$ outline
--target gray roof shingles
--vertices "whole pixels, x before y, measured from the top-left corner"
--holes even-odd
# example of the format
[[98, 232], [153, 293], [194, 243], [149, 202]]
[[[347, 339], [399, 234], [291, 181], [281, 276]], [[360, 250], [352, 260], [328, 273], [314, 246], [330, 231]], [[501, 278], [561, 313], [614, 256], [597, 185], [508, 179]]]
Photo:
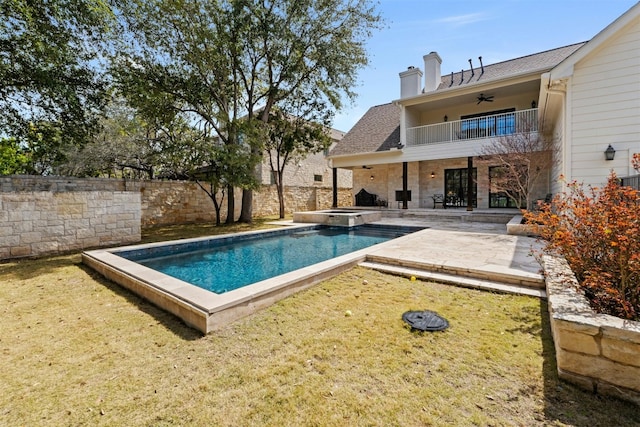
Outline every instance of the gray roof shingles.
[[[584, 42], [575, 44], [542, 52], [502, 62], [484, 66], [484, 72], [483, 74], [478, 62], [474, 67], [473, 77], [470, 69], [463, 72], [453, 73], [453, 84], [451, 74], [442, 77], [441, 82], [437, 90], [445, 89], [463, 84], [479, 83], [484, 81], [505, 78], [523, 73], [551, 69], [586, 43]], [[464, 81], [461, 80], [464, 73]]]
[[[330, 151], [329, 156], [334, 156], [385, 151], [398, 146], [400, 139], [400, 107], [392, 103], [371, 107], [364, 115], [334, 148]], [[479, 67], [474, 67], [473, 77], [470, 69], [463, 72], [453, 73], [453, 84], [451, 74], [442, 76], [441, 83], [436, 91], [452, 88], [464, 84], [480, 83], [489, 80], [496, 80], [524, 73], [551, 69], [586, 43], [583, 42], [522, 57], [498, 63], [484, 66], [484, 74]], [[464, 81], [461, 81], [464, 73]]]
[[393, 147], [396, 147], [400, 141], [400, 107], [392, 103], [371, 107], [365, 114], [332, 150], [330, 151], [329, 156], [367, 152], [386, 151]]

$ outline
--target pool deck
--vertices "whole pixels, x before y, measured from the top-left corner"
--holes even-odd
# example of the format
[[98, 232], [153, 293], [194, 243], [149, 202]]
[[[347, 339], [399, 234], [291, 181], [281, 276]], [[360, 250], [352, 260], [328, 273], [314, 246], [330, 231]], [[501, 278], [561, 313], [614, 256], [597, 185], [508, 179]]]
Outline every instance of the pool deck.
[[[84, 262], [107, 277], [184, 320], [188, 324], [204, 333], [208, 333], [230, 322], [248, 315], [296, 292], [305, 289], [357, 265], [397, 275], [499, 292], [521, 294], [545, 298], [544, 283], [539, 264], [530, 253], [537, 245], [536, 240], [530, 237], [507, 235], [506, 224], [440, 219], [431, 216], [423, 218], [384, 217], [373, 224], [420, 226], [429, 228], [408, 235], [223, 294], [215, 294], [117, 256], [113, 252], [124, 248], [90, 251], [83, 254]], [[291, 221], [276, 221], [279, 226], [300, 227]]]
[[540, 245], [535, 238], [507, 234], [506, 225], [502, 224], [458, 221], [459, 222], [392, 218], [386, 218], [379, 223], [405, 225], [423, 225], [429, 228], [370, 251], [366, 262], [361, 265], [392, 273], [424, 279], [499, 292], [521, 294], [545, 298], [544, 281], [539, 263], [532, 254], [532, 250], [540, 249]]

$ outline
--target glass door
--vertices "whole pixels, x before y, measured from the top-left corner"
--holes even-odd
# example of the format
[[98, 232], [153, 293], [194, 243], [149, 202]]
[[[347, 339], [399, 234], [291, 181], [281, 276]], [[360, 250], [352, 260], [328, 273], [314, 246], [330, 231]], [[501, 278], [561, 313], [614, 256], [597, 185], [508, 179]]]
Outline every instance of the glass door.
[[[460, 169], [445, 169], [445, 207], [467, 207], [468, 172], [468, 168], [462, 168]], [[476, 168], [473, 168], [473, 185], [472, 189], [473, 195], [473, 207], [477, 207], [477, 183], [476, 185], [477, 172]]]

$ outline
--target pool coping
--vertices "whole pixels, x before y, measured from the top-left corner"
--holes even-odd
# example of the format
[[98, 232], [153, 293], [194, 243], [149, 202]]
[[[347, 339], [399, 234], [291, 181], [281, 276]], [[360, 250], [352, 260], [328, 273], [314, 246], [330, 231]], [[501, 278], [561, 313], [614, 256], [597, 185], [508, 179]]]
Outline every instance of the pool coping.
[[177, 316], [190, 326], [206, 334], [243, 317], [247, 316], [284, 298], [336, 275], [364, 261], [369, 253], [399, 239], [415, 236], [419, 231], [384, 242], [300, 269], [258, 282], [221, 294], [214, 293], [129, 260], [115, 254], [119, 252], [146, 249], [174, 244], [188, 244], [203, 241], [261, 234], [272, 234], [281, 231], [315, 226], [323, 224], [304, 223], [285, 225], [281, 228], [234, 233], [220, 235], [94, 250], [83, 252], [82, 262], [109, 279]]

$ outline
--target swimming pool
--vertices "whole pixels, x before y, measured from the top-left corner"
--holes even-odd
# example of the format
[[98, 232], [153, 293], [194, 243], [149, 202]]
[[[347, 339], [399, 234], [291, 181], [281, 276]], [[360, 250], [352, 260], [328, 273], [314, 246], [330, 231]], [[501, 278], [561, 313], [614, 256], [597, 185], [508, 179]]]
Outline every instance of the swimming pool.
[[413, 230], [366, 225], [349, 229], [323, 226], [293, 231], [290, 233], [267, 236], [258, 235], [251, 239], [208, 240], [200, 247], [186, 246], [181, 249], [171, 246], [165, 247], [163, 251], [137, 251], [119, 252], [120, 256], [166, 274], [219, 294], [305, 267], [377, 244], [406, 234]]
[[[328, 259], [318, 262], [221, 293], [216, 293], [193, 284], [186, 280], [174, 277], [141, 264], [137, 261], [160, 256], [160, 262], [166, 264], [169, 259], [178, 258], [185, 252], [198, 252], [204, 249], [247, 242], [250, 246], [274, 236], [278, 236], [290, 240], [305, 240], [323, 227], [306, 224], [285, 227], [272, 230], [247, 232], [220, 236], [190, 239], [117, 248], [88, 251], [82, 254], [83, 262], [109, 279], [150, 301], [161, 308], [172, 313], [189, 325], [207, 334], [225, 324], [250, 314], [294, 293], [307, 288], [347, 270], [365, 260], [369, 252], [391, 241], [389, 231], [396, 236], [419, 231], [423, 227], [415, 227], [367, 225], [357, 228], [363, 232], [371, 230], [388, 235], [385, 242], [378, 243], [340, 255], [336, 252]], [[268, 250], [262, 250], [263, 257], [272, 263], [279, 263], [281, 257]], [[297, 249], [299, 253], [315, 252], [315, 249]], [[353, 229], [341, 227], [349, 237]], [[245, 262], [240, 269], [242, 275], [248, 269]], [[410, 236], [396, 237], [402, 240]], [[229, 270], [225, 270], [226, 274], [234, 274]]]

